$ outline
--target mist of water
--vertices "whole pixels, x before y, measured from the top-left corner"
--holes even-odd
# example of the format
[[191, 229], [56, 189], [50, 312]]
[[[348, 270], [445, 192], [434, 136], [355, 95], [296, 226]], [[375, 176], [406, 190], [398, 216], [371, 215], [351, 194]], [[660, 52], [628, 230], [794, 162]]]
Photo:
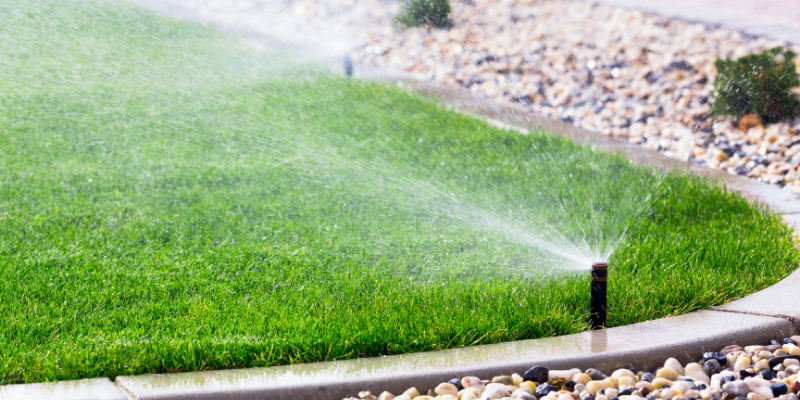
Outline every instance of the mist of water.
[[400, 161], [385, 161], [383, 152], [395, 144], [389, 139], [381, 140], [382, 146], [376, 146], [371, 160], [352, 159], [350, 150], [364, 145], [350, 140], [328, 136], [312, 135], [308, 141], [292, 141], [290, 158], [310, 171], [326, 171], [324, 179], [361, 183], [357, 186], [348, 185], [347, 189], [365, 192], [381, 197], [399, 209], [434, 213], [481, 230], [487, 235], [534, 249], [539, 252], [531, 262], [540, 271], [527, 271], [533, 273], [560, 271], [578, 271], [590, 269], [592, 262], [608, 261], [619, 244], [624, 241], [630, 225], [649, 213], [652, 199], [659, 189], [661, 175], [654, 173], [651, 180], [636, 181], [612, 190], [604, 186], [621, 178], [613, 176], [617, 171], [609, 160], [606, 165], [594, 164], [580, 172], [573, 168], [574, 159], [564, 160], [547, 153], [537, 154], [522, 162], [533, 163], [541, 166], [537, 171], [545, 175], [543, 181], [559, 186], [559, 190], [545, 184], [536, 188], [536, 196], [509, 202], [482, 182], [471, 182], [468, 176], [455, 175], [458, 184], [416, 177], [424, 174], [419, 167]]
[[[619, 160], [604, 157], [564, 159], [534, 148], [520, 157], [511, 167], [530, 168], [542, 178], [537, 188], [519, 188], [507, 194], [508, 182], [500, 184], [487, 177], [454, 170], [433, 176], [427, 167], [416, 165], [410, 160], [397, 160], [392, 157], [395, 147], [409, 145], [385, 134], [367, 143], [327, 134], [322, 129], [285, 133], [277, 116], [272, 126], [264, 128], [263, 137], [229, 135], [224, 138], [193, 138], [224, 143], [219, 152], [224, 154], [226, 143], [242, 148], [247, 147], [262, 158], [249, 168], [274, 168], [288, 164], [306, 171], [308, 176], [342, 191], [381, 198], [389, 207], [431, 216], [476, 230], [497, 254], [497, 260], [517, 254], [516, 268], [522, 273], [587, 270], [593, 261], [607, 261], [624, 238], [630, 225], [648, 213], [651, 199], [658, 187], [658, 177], [649, 181], [631, 181], [612, 190], [604, 185], [625, 178], [620, 176]], [[138, 66], [136, 79], [178, 97], [190, 99], [196, 86], [210, 87], [230, 79], [258, 81], [265, 70], [264, 59], [270, 60], [267, 69], [284, 74], [289, 70], [301, 69], [310, 75], [318, 73], [317, 67], [296, 67], [309, 56], [232, 57], [228, 60], [213, 58], [216, 53], [211, 52], [202, 72], [184, 72], [178, 64], [173, 67], [182, 74], [173, 74], [172, 67], [161, 71], [144, 64]], [[160, 160], [147, 160], [154, 165], [143, 165], [137, 158], [140, 146], [155, 148], [156, 143], [135, 143], [122, 136], [117, 145], [123, 156], [109, 156], [109, 169], [131, 170], [152, 167]], [[231, 120], [209, 119], [203, 123], [219, 127], [220, 131], [235, 131], [251, 129], [232, 116]], [[56, 68], [77, 71], [78, 60], [64, 59]], [[94, 143], [93, 133], [81, 131], [70, 140]], [[353, 149], [369, 148], [367, 156], [352, 157]], [[192, 150], [175, 139], [175, 153]], [[473, 262], [472, 267], [493, 272], [495, 265], [476, 266]], [[426, 266], [428, 274], [448, 266]], [[79, 78], [89, 84], [100, 76]], [[107, 134], [108, 146], [117, 138]], [[202, 112], [197, 112], [197, 119], [206, 118]], [[513, 253], [521, 247], [529, 252]], [[307, 185], [310, 192], [314, 185]]]

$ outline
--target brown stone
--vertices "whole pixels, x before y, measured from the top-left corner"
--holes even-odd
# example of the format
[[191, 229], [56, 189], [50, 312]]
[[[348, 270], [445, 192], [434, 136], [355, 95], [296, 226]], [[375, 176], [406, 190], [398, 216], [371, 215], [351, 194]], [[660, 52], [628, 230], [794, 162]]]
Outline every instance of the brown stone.
[[736, 345], [730, 345], [725, 347], [720, 350], [721, 353], [726, 354], [732, 353], [737, 351], [741, 351], [745, 350], [740, 346]]
[[757, 114], [748, 114], [741, 118], [739, 122], [739, 129], [746, 131], [751, 128], [756, 127], [762, 125], [760, 118]]

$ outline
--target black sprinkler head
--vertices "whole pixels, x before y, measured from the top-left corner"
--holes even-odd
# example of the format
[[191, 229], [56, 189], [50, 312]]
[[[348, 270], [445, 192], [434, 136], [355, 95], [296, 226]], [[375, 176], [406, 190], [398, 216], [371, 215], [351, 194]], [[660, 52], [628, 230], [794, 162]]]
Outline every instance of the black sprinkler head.
[[344, 65], [344, 71], [346, 76], [348, 77], [352, 77], [353, 75], [353, 62], [349, 54], [345, 54]]
[[592, 264], [591, 280], [590, 303], [590, 322], [592, 330], [605, 328], [607, 312], [607, 282], [608, 262], [596, 262]]

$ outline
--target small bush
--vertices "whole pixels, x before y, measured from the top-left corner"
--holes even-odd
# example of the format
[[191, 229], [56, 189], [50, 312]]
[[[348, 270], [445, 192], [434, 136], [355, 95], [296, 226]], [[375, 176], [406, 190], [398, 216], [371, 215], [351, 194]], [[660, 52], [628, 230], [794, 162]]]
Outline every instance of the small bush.
[[450, 16], [451, 8], [447, 0], [403, 0], [403, 9], [397, 20], [402, 24], [409, 27], [414, 27], [426, 24], [439, 28], [449, 28], [454, 25]]
[[764, 123], [781, 121], [800, 115], [800, 102], [790, 90], [800, 85], [794, 61], [795, 53], [776, 46], [759, 54], [751, 54], [735, 60], [718, 58], [715, 63], [718, 74], [715, 84], [716, 98], [712, 111], [717, 115], [730, 115], [738, 118], [750, 114], [757, 114]]

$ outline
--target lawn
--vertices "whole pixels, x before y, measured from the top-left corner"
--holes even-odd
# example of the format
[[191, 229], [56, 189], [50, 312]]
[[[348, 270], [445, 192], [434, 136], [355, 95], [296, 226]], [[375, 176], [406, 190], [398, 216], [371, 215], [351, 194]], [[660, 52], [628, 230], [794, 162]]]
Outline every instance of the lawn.
[[[564, 243], [608, 243], [627, 230], [611, 258], [609, 326], [617, 326], [707, 308], [761, 289], [788, 275], [800, 260], [791, 231], [776, 215], [719, 186], [688, 175], [661, 173], [539, 131], [524, 135], [494, 127], [389, 84], [350, 80], [327, 73], [292, 54], [257, 50], [206, 27], [165, 19], [125, 2], [7, 0], [0, 9], [0, 181], [0, 384], [133, 374], [263, 366], [414, 352], [574, 333], [588, 329], [588, 273], [574, 267], [587, 257]], [[538, 250], [543, 244], [557, 250], [555, 255]]]

